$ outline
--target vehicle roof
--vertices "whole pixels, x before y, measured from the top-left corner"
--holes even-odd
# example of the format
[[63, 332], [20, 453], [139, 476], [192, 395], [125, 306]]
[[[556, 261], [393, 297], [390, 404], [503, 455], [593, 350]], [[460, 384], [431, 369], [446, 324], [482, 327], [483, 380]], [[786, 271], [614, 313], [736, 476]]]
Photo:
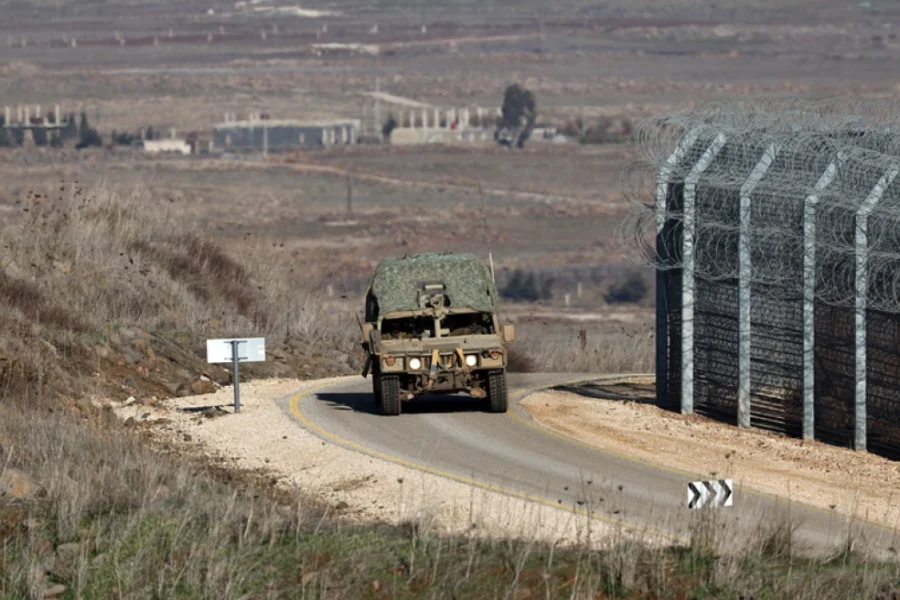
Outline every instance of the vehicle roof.
[[377, 300], [379, 314], [383, 315], [394, 312], [419, 310], [418, 294], [426, 283], [441, 283], [445, 285], [450, 308], [467, 308], [488, 312], [496, 311], [497, 291], [489, 271], [472, 253], [421, 253], [397, 258], [386, 258], [379, 262], [374, 271], [369, 288], [369, 294]]

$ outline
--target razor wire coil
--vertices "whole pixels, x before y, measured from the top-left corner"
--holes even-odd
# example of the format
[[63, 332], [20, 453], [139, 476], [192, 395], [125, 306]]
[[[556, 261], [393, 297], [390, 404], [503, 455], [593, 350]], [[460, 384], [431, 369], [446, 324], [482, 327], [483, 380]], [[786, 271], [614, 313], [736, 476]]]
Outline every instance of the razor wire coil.
[[[695, 212], [692, 224], [694, 277], [704, 280], [737, 280], [740, 276], [739, 250], [742, 229], [749, 243], [750, 275], [755, 294], [775, 293], [779, 297], [803, 295], [804, 254], [811, 247], [816, 267], [815, 293], [817, 301], [836, 306], [852, 307], [856, 300], [858, 248], [861, 232], [865, 232], [866, 302], [868, 309], [900, 314], [900, 176], [890, 179], [900, 164], [900, 103], [882, 99], [837, 99], [814, 101], [789, 98], [739, 98], [661, 115], [641, 122], [634, 133], [639, 158], [623, 171], [623, 187], [630, 210], [618, 233], [633, 258], [664, 270], [684, 268], [681, 243], [663, 241], [663, 252], [658, 252], [655, 240], [659, 225], [685, 230], [685, 207], [668, 203], [660, 215], [656, 200], [657, 186], [686, 186], [695, 178]], [[742, 191], [768, 152], [772, 159], [749, 195], [749, 215], [741, 217]], [[697, 177], [698, 161], [720, 134], [726, 143]], [[806, 241], [805, 218], [813, 210], [814, 237]], [[682, 157], [671, 159], [689, 138], [697, 141], [682, 148]], [[886, 182], [882, 195], [874, 202], [878, 185]], [[829, 169], [834, 176], [823, 185]], [[861, 218], [861, 207], [872, 209]]]

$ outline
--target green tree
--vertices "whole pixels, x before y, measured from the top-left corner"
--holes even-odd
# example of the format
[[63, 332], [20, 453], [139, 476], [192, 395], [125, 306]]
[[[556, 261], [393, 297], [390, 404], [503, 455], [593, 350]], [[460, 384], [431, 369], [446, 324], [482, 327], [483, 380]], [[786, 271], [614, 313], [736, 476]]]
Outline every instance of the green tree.
[[76, 149], [81, 149], [92, 146], [102, 146], [102, 138], [96, 129], [90, 127], [82, 131], [79, 141], [76, 145]]
[[553, 277], [546, 277], [541, 280], [540, 287], [540, 298], [543, 300], [548, 300], [552, 298], [552, 290], [555, 280]]
[[136, 136], [130, 133], [126, 132], [118, 132], [113, 130], [110, 137], [113, 144], [129, 146], [136, 140]]
[[47, 130], [41, 127], [36, 127], [32, 129], [32, 134], [33, 140], [36, 146], [47, 146], [49, 142], [49, 138], [47, 132]]
[[392, 113], [390, 113], [387, 120], [382, 127], [382, 131], [383, 137], [388, 138], [391, 134], [394, 129], [398, 127], [398, 123]]
[[628, 303], [636, 303], [640, 302], [647, 296], [648, 290], [648, 286], [645, 279], [638, 271], [633, 270], [628, 272], [625, 276], [617, 280], [612, 283], [604, 296], [605, 301], [609, 304]]
[[508, 86], [505, 91], [501, 112], [501, 116], [497, 123], [497, 128], [494, 135], [496, 141], [501, 144], [510, 147], [515, 144], [517, 148], [521, 148], [530, 136], [536, 120], [536, 102], [533, 93], [516, 83]]
[[539, 285], [538, 280], [533, 272], [526, 273], [520, 269], [516, 269], [511, 275], [509, 280], [500, 292], [503, 296], [513, 300], [532, 302], [542, 299], [545, 293], [549, 293], [549, 287], [545, 290]]
[[8, 131], [5, 127], [6, 123], [4, 115], [0, 114], [0, 147], [8, 147], [12, 146], [12, 141], [9, 135]]

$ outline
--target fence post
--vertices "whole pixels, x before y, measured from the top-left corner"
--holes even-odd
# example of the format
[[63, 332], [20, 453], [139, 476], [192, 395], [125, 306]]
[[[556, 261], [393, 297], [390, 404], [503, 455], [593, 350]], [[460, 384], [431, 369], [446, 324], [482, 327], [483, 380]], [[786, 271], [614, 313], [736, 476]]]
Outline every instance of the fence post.
[[694, 290], [695, 286], [694, 275], [695, 211], [696, 187], [700, 178], [721, 150], [727, 138], [720, 132], [685, 178], [684, 192], [683, 271], [682, 294], [682, 379], [681, 410], [682, 414], [692, 414], [694, 405], [694, 364], [693, 360], [694, 342]]
[[813, 193], [805, 198], [803, 224], [804, 242], [803, 303], [803, 438], [807, 440], [815, 439], [815, 321], [816, 245], [816, 219], [819, 196], [831, 183], [836, 175], [839, 163], [843, 162], [845, 154], [839, 151], [837, 158], [830, 163], [815, 185]]
[[892, 165], [882, 176], [858, 209], [855, 218], [855, 368], [855, 439], [854, 446], [856, 450], [866, 450], [867, 444], [867, 314], [868, 274], [868, 218], [887, 189], [900, 171], [896, 165]]
[[687, 132], [659, 172], [655, 194], [656, 250], [658, 265], [656, 271], [656, 323], [655, 328], [656, 350], [656, 401], [658, 406], [662, 406], [668, 402], [668, 335], [667, 268], [670, 257], [669, 240], [665, 238], [664, 229], [666, 222], [667, 204], [670, 178], [673, 171], [696, 141], [699, 134], [698, 129]]
[[752, 270], [751, 245], [751, 202], [752, 194], [774, 161], [781, 148], [777, 143], [768, 146], [740, 190], [739, 237], [739, 347], [738, 414], [738, 427], [749, 428], [751, 423], [750, 415], [751, 411], [751, 356], [751, 292]]

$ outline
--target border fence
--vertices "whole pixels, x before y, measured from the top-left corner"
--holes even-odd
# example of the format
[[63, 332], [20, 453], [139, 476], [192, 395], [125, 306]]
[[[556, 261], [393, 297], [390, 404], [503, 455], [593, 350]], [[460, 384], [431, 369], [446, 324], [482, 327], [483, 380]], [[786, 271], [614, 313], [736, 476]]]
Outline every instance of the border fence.
[[626, 171], [626, 193], [634, 207], [624, 229], [629, 243], [657, 271], [657, 403], [686, 413], [699, 413], [743, 427], [753, 426], [900, 458], [900, 131], [900, 104], [879, 100], [804, 101], [797, 99], [744, 98], [664, 115], [643, 122], [636, 132], [640, 159]]

